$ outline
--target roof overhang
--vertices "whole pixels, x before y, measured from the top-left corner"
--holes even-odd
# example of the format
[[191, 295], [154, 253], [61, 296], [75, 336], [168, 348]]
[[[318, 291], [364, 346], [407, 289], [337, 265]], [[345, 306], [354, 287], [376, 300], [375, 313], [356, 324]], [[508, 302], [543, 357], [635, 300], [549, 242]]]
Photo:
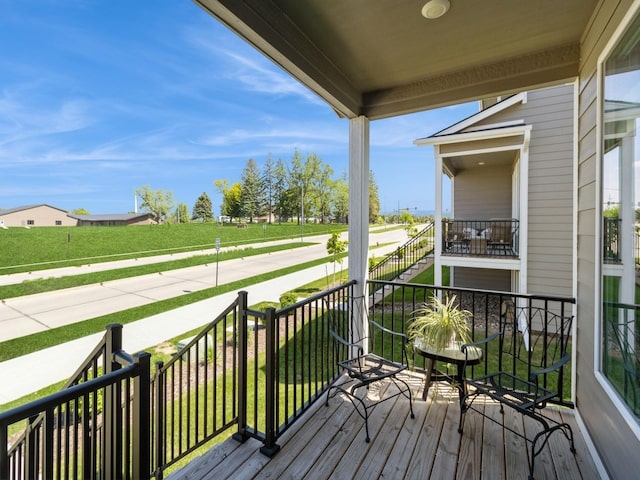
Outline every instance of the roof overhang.
[[599, 0], [543, 0], [516, 2], [511, 0], [451, 1], [451, 9], [442, 17], [431, 21], [421, 16], [424, 1], [396, 0], [392, 2], [363, 0], [336, 1], [316, 0], [193, 0], [325, 100], [341, 116], [351, 118], [361, 115], [376, 119], [531, 89], [573, 80], [579, 72], [581, 38], [589, 26]]

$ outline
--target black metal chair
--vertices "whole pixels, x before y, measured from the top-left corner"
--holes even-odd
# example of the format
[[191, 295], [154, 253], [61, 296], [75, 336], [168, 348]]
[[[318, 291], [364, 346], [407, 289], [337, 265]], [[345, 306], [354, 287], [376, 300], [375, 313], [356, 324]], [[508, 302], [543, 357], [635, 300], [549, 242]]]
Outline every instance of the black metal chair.
[[[350, 343], [344, 338], [348, 335], [341, 335], [334, 323], [330, 322], [329, 332], [333, 339], [337, 365], [347, 373], [349, 380], [345, 382], [331, 385], [327, 391], [326, 406], [339, 391], [346, 395], [353, 405], [359, 415], [365, 420], [366, 442], [370, 442], [368, 425], [369, 411], [377, 404], [400, 395], [404, 396], [409, 399], [411, 418], [415, 418], [412, 406], [412, 397], [409, 385], [405, 380], [397, 377], [398, 374], [408, 368], [406, 345], [408, 340], [405, 334], [395, 332], [382, 326], [373, 320], [369, 320], [369, 337], [376, 335], [382, 335], [400, 342], [401, 362], [397, 362], [372, 353], [365, 353], [363, 343]], [[358, 396], [358, 389], [365, 387], [367, 391], [372, 383], [379, 382], [388, 379], [394, 383], [398, 391], [390, 395], [386, 395], [375, 401], [370, 400], [366, 395]], [[348, 357], [354, 352], [354, 356]]]
[[488, 370], [477, 376], [469, 376], [471, 368], [466, 365], [460, 399], [460, 415], [458, 432], [462, 434], [464, 416], [467, 411], [474, 410], [493, 421], [497, 421], [484, 414], [483, 410], [474, 408], [473, 402], [480, 396], [487, 396], [500, 403], [500, 410], [503, 414], [505, 405], [539, 422], [540, 430], [530, 438], [502, 423], [503, 427], [524, 439], [532, 445], [529, 457], [529, 479], [533, 479], [535, 458], [542, 450], [552, 432], [561, 431], [569, 442], [571, 452], [575, 453], [573, 434], [571, 426], [544, 414], [543, 410], [551, 400], [561, 401], [563, 396], [564, 365], [569, 361], [568, 345], [573, 317], [562, 316], [543, 308], [504, 306], [498, 331], [479, 341], [461, 346], [463, 352], [469, 351], [469, 347], [482, 348]]

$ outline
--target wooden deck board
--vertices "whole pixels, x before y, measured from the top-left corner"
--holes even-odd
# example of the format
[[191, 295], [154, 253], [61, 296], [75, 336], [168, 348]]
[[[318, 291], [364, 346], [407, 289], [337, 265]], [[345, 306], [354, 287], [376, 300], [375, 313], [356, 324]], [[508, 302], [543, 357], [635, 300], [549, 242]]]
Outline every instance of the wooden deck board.
[[[328, 408], [321, 401], [277, 440], [282, 450], [271, 459], [259, 453], [260, 443], [252, 438], [242, 445], [231, 439], [213, 448], [180, 470], [166, 477], [170, 480], [217, 478], [304, 479], [311, 480], [342, 479], [398, 479], [431, 478], [440, 480], [467, 479], [501, 479], [528, 478], [528, 444], [524, 446], [518, 437], [473, 411], [466, 413], [463, 434], [457, 432], [459, 407], [455, 393], [444, 384], [430, 391], [426, 401], [421, 400], [422, 380], [413, 379], [415, 420], [410, 418], [408, 400], [403, 397], [397, 397], [381, 403], [371, 410], [369, 422], [371, 443], [365, 443], [364, 422], [349, 401], [340, 395], [332, 399]], [[600, 478], [571, 410], [562, 410], [551, 413], [573, 425], [577, 452], [575, 456], [569, 451], [569, 444], [561, 433], [554, 433], [541, 454], [536, 457], [535, 475], [537, 479], [559, 479], [572, 478], [588, 480]], [[505, 409], [505, 419], [512, 428], [524, 429], [528, 432], [539, 429], [537, 422]], [[497, 405], [489, 403], [485, 406], [479, 398], [476, 405], [501, 422], [502, 416]]]
[[[494, 480], [505, 479], [505, 456], [504, 451], [505, 445], [503, 428], [497, 423], [488, 419], [493, 419], [500, 423], [502, 416], [498, 405], [493, 404], [485, 405], [485, 414], [487, 417], [483, 425], [482, 459], [481, 478], [488, 480]], [[466, 418], [472, 415], [478, 415], [478, 412], [470, 411], [465, 414]], [[479, 434], [479, 432], [469, 432], [469, 434]], [[526, 454], [522, 460], [526, 462]], [[481, 401], [481, 398], [474, 401]]]
[[[465, 421], [466, 430], [460, 435], [460, 448], [458, 458], [458, 467], [456, 475], [456, 480], [475, 480], [481, 478], [483, 437], [484, 435], [484, 417], [476, 412], [476, 414], [468, 415]], [[484, 403], [475, 405], [480, 411], [484, 412]], [[459, 410], [458, 408], [455, 427], [457, 428], [459, 420]]]

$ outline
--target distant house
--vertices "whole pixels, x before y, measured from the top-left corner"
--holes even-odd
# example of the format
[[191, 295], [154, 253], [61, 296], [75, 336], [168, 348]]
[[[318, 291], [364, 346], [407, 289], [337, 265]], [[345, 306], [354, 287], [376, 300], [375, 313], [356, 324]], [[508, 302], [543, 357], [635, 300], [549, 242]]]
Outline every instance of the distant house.
[[70, 214], [69, 217], [75, 220], [78, 226], [120, 226], [157, 224], [150, 213], [128, 213], [126, 214], [109, 214], [87, 215], [80, 215]]
[[106, 214], [92, 215], [81, 215], [71, 214], [67, 211], [45, 204], [39, 204], [0, 210], [0, 228], [13, 227], [70, 226], [120, 226], [156, 224], [150, 213]]
[[77, 220], [69, 216], [67, 211], [45, 204], [38, 204], [0, 210], [0, 224], [9, 227], [53, 226], [76, 226]]

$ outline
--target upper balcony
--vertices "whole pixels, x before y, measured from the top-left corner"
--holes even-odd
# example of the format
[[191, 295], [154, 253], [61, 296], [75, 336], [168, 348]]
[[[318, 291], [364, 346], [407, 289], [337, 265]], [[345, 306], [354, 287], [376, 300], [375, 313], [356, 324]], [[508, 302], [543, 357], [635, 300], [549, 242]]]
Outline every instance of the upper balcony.
[[449, 256], [478, 257], [487, 257], [513, 259], [519, 259], [519, 219], [467, 220], [445, 219], [442, 223], [443, 238], [442, 243], [442, 254]]

